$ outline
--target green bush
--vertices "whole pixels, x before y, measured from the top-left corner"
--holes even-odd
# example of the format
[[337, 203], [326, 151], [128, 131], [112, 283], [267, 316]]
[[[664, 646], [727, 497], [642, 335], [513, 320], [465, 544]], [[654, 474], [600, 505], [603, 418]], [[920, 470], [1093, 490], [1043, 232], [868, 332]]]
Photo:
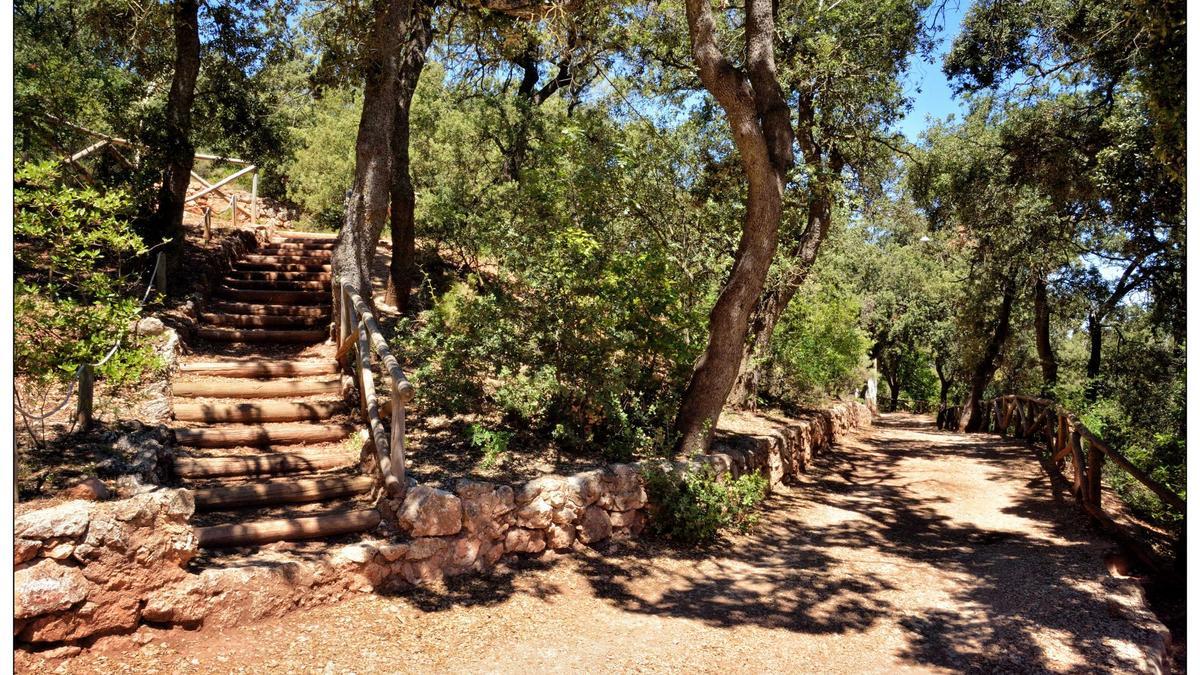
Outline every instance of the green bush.
[[749, 473], [734, 479], [718, 477], [714, 469], [708, 466], [676, 476], [656, 466], [643, 471], [649, 499], [656, 509], [649, 525], [651, 532], [681, 544], [694, 545], [714, 541], [721, 531], [731, 529], [741, 532], [749, 530], [758, 521], [753, 509], [767, 496], [767, 479], [758, 473]]
[[507, 450], [513, 432], [490, 429], [480, 424], [471, 424], [468, 428], [471, 445], [476, 448], [483, 450], [483, 457], [480, 464], [484, 468], [490, 468], [495, 465]]
[[[14, 360], [16, 372], [38, 385], [69, 381], [82, 364], [100, 361], [139, 315], [138, 300], [127, 296], [134, 278], [126, 269], [132, 259], [147, 250], [129, 222], [133, 207], [127, 194], [115, 189], [104, 194], [92, 188], [77, 189], [60, 184], [56, 163], [18, 165], [15, 174], [14, 247], [17, 279], [14, 288]], [[121, 348], [96, 374], [119, 385], [139, 380], [144, 371], [157, 366], [153, 351], [135, 344], [129, 335]]]

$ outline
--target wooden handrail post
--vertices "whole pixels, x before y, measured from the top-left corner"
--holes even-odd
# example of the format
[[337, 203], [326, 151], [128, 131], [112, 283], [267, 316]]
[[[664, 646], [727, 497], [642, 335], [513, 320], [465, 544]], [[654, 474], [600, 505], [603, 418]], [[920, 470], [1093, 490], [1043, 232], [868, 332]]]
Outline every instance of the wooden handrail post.
[[1101, 506], [1102, 482], [1102, 470], [1106, 456], [1097, 445], [1089, 440], [1088, 446], [1087, 469], [1087, 502], [1099, 510]]
[[94, 374], [94, 367], [90, 364], [84, 364], [80, 369], [78, 385], [79, 389], [78, 398], [77, 423], [81, 431], [86, 430], [91, 426], [93, 418]]
[[165, 296], [167, 291], [167, 262], [165, 252], [159, 252], [156, 257], [155, 276], [154, 285], [159, 294]]
[[251, 197], [252, 201], [251, 208], [251, 224], [256, 226], [258, 217], [258, 202], [257, 197], [258, 189], [259, 173], [257, 169], [252, 173], [252, 186]]
[[237, 227], [237, 199], [236, 195], [231, 195], [230, 200], [231, 224], [233, 227]]
[[209, 243], [211, 239], [211, 230], [212, 210], [210, 206], [205, 206], [203, 223], [204, 233], [204, 239], [205, 243]]
[[402, 498], [407, 489], [405, 458], [405, 412], [404, 401], [397, 382], [391, 380], [391, 426], [390, 441], [391, 469], [400, 486], [402, 493], [396, 497]]

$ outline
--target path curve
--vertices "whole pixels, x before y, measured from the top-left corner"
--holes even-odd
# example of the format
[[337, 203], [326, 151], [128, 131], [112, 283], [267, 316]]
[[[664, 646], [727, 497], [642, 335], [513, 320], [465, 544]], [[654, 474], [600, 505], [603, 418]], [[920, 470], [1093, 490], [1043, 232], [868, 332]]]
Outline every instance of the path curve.
[[[817, 458], [808, 476], [769, 498], [759, 527], [749, 535], [733, 537], [706, 551], [681, 552], [648, 543], [525, 560], [488, 578], [456, 579], [448, 588], [388, 597], [365, 595], [258, 625], [218, 631], [157, 633], [153, 643], [139, 648], [116, 637], [70, 662], [70, 672], [382, 672], [779, 671], [836, 673], [933, 671], [938, 672], [1149, 672], [1157, 669], [1167, 632], [1145, 606], [1135, 582], [1107, 575], [1102, 556], [1113, 548], [1065, 504], [1054, 502], [1048, 481], [1028, 449], [1010, 439], [936, 432], [928, 418], [893, 413]], [[36, 657], [17, 666], [36, 666]]]

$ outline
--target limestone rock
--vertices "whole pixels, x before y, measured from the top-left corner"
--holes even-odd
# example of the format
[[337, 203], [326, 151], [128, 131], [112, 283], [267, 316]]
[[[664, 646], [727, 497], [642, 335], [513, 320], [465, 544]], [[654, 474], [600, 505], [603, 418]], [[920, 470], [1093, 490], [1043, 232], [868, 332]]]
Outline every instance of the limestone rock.
[[96, 635], [132, 631], [138, 624], [140, 616], [139, 599], [133, 595], [109, 595], [102, 598], [89, 599], [77, 610], [40, 617], [25, 625], [20, 634], [21, 639], [37, 643], [73, 641]]
[[603, 492], [596, 503], [605, 510], [624, 511], [639, 508], [645, 505], [647, 498], [641, 482], [641, 477], [636, 467], [626, 464], [615, 464], [608, 467], [602, 478]]
[[409, 489], [398, 516], [401, 526], [414, 537], [439, 536], [452, 535], [459, 532], [463, 525], [462, 506], [460, 499], [451, 493], [438, 489], [420, 485]]
[[136, 325], [136, 329], [139, 334], [151, 336], [162, 334], [166, 329], [165, 325], [159, 318], [150, 316], [152, 317], [145, 317], [139, 320]]
[[14, 565], [19, 565], [36, 557], [41, 548], [40, 542], [17, 537], [14, 541]]
[[72, 501], [51, 508], [28, 512], [14, 520], [14, 536], [26, 539], [44, 541], [55, 539], [59, 540], [80, 538], [86, 532], [91, 516], [91, 505], [83, 501]]
[[586, 544], [594, 543], [609, 538], [612, 533], [612, 525], [607, 512], [598, 506], [592, 506], [587, 508], [579, 525], [579, 539]]
[[537, 553], [545, 549], [545, 536], [543, 531], [514, 527], [508, 531], [505, 540], [505, 551], [510, 552]]
[[402, 543], [384, 543], [378, 546], [378, 553], [388, 562], [394, 562], [406, 556], [409, 551], [409, 545]]
[[576, 538], [575, 527], [568, 525], [551, 524], [546, 530], [546, 547], [555, 550], [562, 550], [570, 548], [573, 544]]
[[287, 563], [272, 567], [252, 566], [208, 569], [177, 584], [151, 593], [147, 598], [142, 613], [143, 618], [149, 621], [188, 625], [203, 625], [207, 627], [224, 627], [284, 614], [295, 606], [295, 590], [312, 584], [312, 571], [297, 563]]
[[455, 491], [462, 502], [463, 529], [472, 534], [491, 539], [497, 539], [503, 536], [511, 522], [510, 514], [514, 508], [514, 493], [510, 486], [496, 486], [492, 484], [467, 480], [457, 481]]
[[100, 501], [108, 499], [112, 496], [111, 492], [103, 482], [94, 477], [88, 477], [68, 490], [65, 495], [73, 499], [79, 499], [91, 501]]
[[336, 567], [359, 565], [364, 565], [372, 560], [377, 552], [377, 549], [369, 543], [363, 542], [351, 544], [342, 547], [337, 550], [332, 557], [333, 563]]
[[517, 510], [516, 515], [516, 523], [522, 527], [538, 529], [544, 529], [552, 523], [554, 510], [552, 506], [545, 501], [539, 499], [529, 503]]
[[90, 589], [90, 584], [78, 569], [62, 565], [52, 560], [44, 559], [33, 565], [19, 569], [14, 574], [14, 619], [18, 620], [36, 617], [67, 609], [86, 598]]

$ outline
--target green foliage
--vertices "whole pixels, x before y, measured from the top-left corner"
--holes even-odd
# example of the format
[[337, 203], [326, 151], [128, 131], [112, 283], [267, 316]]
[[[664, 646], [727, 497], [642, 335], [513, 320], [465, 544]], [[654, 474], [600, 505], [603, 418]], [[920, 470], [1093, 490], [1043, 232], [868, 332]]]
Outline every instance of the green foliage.
[[758, 473], [749, 473], [736, 478], [719, 478], [712, 467], [706, 466], [677, 476], [655, 465], [643, 471], [647, 493], [654, 510], [648, 526], [653, 533], [681, 544], [694, 545], [713, 542], [723, 530], [746, 532], [756, 524], [757, 516], [753, 511], [766, 496], [768, 485], [767, 479]]
[[859, 324], [861, 305], [853, 294], [845, 290], [822, 284], [808, 288], [791, 303], [782, 318], [773, 343], [768, 373], [771, 382], [769, 391], [779, 399], [818, 402], [823, 398], [853, 390], [863, 381], [863, 366], [869, 343]]
[[[14, 359], [17, 372], [43, 384], [71, 379], [80, 365], [100, 361], [139, 313], [138, 299], [126, 297], [131, 277], [126, 271], [127, 263], [147, 250], [126, 219], [132, 208], [127, 196], [118, 190], [103, 194], [91, 189], [75, 189], [58, 184], [58, 169], [54, 164], [23, 165], [16, 170], [14, 231], [17, 280], [14, 290]], [[126, 344], [98, 373], [121, 385], [139, 379], [145, 369], [156, 367], [154, 352]]]
[[502, 457], [507, 450], [513, 432], [489, 429], [481, 424], [471, 424], [468, 428], [471, 446], [484, 451], [480, 464], [484, 469], [493, 467]]
[[326, 230], [333, 230], [340, 226], [346, 194], [353, 181], [355, 154], [354, 146], [361, 110], [361, 98], [352, 89], [327, 90], [314, 104], [311, 116], [303, 127], [295, 130], [298, 141], [298, 147], [286, 167], [287, 180], [286, 191], [288, 199], [301, 207], [305, 215]]

